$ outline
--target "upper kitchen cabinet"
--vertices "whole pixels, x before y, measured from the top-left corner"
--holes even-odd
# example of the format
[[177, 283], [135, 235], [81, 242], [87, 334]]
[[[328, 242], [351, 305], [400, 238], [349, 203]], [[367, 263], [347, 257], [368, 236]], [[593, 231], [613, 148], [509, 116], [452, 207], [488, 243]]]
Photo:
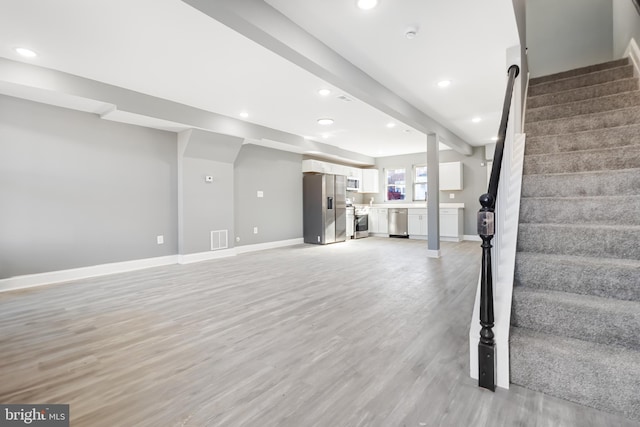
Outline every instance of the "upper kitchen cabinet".
[[439, 164], [439, 186], [441, 191], [452, 190], [463, 190], [463, 166], [461, 162], [448, 162]]
[[363, 193], [379, 193], [379, 173], [378, 169], [362, 169], [361, 189], [360, 192]]

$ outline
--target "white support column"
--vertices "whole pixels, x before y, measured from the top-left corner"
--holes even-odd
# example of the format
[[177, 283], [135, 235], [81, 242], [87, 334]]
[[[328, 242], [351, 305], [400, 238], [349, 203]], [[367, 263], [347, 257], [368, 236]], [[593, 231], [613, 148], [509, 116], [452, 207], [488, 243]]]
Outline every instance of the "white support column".
[[427, 135], [427, 167], [428, 175], [427, 192], [428, 244], [428, 257], [435, 258], [440, 258], [440, 241], [439, 218], [439, 146], [437, 134], [432, 133]]

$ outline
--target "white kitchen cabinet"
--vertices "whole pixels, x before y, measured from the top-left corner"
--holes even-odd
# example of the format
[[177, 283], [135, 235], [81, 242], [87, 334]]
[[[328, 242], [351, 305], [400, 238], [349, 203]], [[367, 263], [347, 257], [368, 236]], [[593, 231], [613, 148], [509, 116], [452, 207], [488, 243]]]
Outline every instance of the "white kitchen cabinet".
[[379, 193], [379, 173], [378, 169], [362, 169], [361, 190], [358, 192], [365, 193]]
[[463, 240], [463, 219], [464, 217], [462, 208], [440, 208], [440, 234], [441, 240], [458, 242]]
[[369, 232], [373, 234], [388, 234], [388, 208], [369, 208], [368, 218], [369, 222], [368, 221]]
[[463, 166], [461, 162], [447, 162], [439, 164], [439, 186], [441, 191], [458, 190], [463, 190]]
[[427, 238], [427, 210], [425, 209], [410, 208], [408, 211], [408, 233], [410, 238]]

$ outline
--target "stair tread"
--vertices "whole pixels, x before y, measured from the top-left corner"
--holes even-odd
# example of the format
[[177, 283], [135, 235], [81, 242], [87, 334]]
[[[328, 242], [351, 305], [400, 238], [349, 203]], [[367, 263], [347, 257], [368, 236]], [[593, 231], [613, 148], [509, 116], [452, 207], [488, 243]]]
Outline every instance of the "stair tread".
[[[640, 89], [638, 90], [628, 91], [615, 94], [575, 101], [529, 108], [527, 114], [530, 121], [531, 117], [546, 111], [554, 111], [557, 115], [561, 112], [565, 114], [566, 110], [584, 108], [606, 102], [612, 103], [619, 102], [627, 103], [636, 102], [631, 105], [640, 106], [640, 102], [637, 101], [640, 94]], [[565, 115], [561, 117], [557, 116], [553, 119], [542, 119], [529, 122], [543, 122], [549, 120], [557, 120], [570, 117], [574, 117], [587, 114], [593, 114], [594, 112], [583, 113], [577, 112], [575, 114]], [[629, 107], [625, 107], [616, 106], [599, 111], [594, 113], [613, 111]]]
[[587, 87], [618, 80], [633, 77], [634, 73], [634, 66], [630, 64], [599, 70], [589, 73], [576, 75], [538, 83], [530, 84], [528, 93], [532, 96], [542, 95], [547, 93], [556, 92], [573, 89], [581, 87]]
[[612, 152], [623, 151], [626, 149], [640, 149], [640, 144], [631, 144], [629, 145], [624, 145], [612, 147], [606, 147], [590, 148], [570, 151], [549, 153], [543, 153], [525, 154], [525, 158], [536, 158], [549, 157], [556, 158], [559, 156], [572, 156], [581, 153], [594, 153], [601, 152], [599, 153]]
[[629, 124], [620, 126], [588, 130], [576, 132], [570, 134], [552, 135], [528, 136], [524, 155], [537, 154], [563, 153], [591, 149], [618, 147], [640, 144], [640, 124]]
[[[640, 110], [640, 106], [635, 105], [632, 106], [610, 110], [599, 112], [592, 113], [582, 114], [576, 116], [566, 117], [562, 117], [534, 122], [532, 123], [541, 124], [552, 123], [565, 121], [580, 118], [594, 118], [602, 116], [610, 115], [616, 112], [619, 112]], [[576, 133], [580, 132], [591, 131], [595, 129], [589, 129], [585, 130], [576, 132], [568, 132], [571, 133]], [[611, 128], [627, 126], [631, 125], [621, 125], [619, 126], [614, 126]]]
[[629, 200], [640, 200], [640, 194], [636, 195], [603, 195], [581, 196], [577, 195], [571, 196], [532, 196], [528, 197], [524, 196], [520, 199], [532, 200], [549, 201], [583, 201], [588, 200], [601, 201], [612, 201], [610, 202], [618, 201], [623, 203]]
[[517, 256], [525, 256], [533, 259], [538, 258], [541, 262], [545, 262], [550, 259], [556, 261], [563, 261], [576, 264], [582, 264], [586, 266], [598, 265], [605, 266], [618, 266], [628, 268], [633, 268], [640, 269], [640, 260], [591, 257], [568, 255], [551, 254], [535, 252], [521, 252], [517, 252]]
[[591, 175], [595, 176], [599, 175], [620, 174], [625, 174], [625, 175], [637, 173], [640, 174], [640, 168], [630, 168], [626, 169], [602, 170], [590, 171], [568, 172], [557, 172], [547, 173], [531, 174], [527, 175], [528, 177], [545, 176], [553, 177], [574, 176], [580, 176]]
[[636, 301], [621, 300], [610, 296], [606, 297], [581, 294], [563, 291], [552, 290], [533, 288], [529, 288], [525, 286], [516, 286], [513, 290], [521, 295], [528, 295], [540, 297], [546, 299], [550, 304], [561, 303], [569, 303], [575, 305], [579, 305], [599, 311], [609, 311], [620, 312], [633, 315], [640, 319], [640, 302]]
[[536, 77], [530, 79], [530, 85], [533, 86], [551, 81], [572, 77], [590, 74], [596, 72], [627, 65], [629, 64], [629, 58], [620, 58], [622, 59], [613, 60], [578, 68], [564, 71], [544, 76]]
[[634, 106], [598, 112], [531, 122], [525, 123], [525, 133], [532, 136], [570, 135], [581, 132], [600, 129], [614, 128], [636, 124], [640, 121], [640, 106], [634, 105]]
[[[619, 346], [598, 344], [582, 340], [548, 334], [520, 327], [512, 327], [510, 335], [510, 348], [511, 382], [585, 405], [608, 411], [618, 412], [632, 419], [640, 420], [640, 387], [638, 381], [640, 377], [640, 351]], [[535, 365], [538, 369], [530, 369]]]
[[606, 224], [590, 224], [560, 223], [521, 223], [520, 226], [533, 227], [542, 227], [565, 228], [586, 229], [584, 230], [591, 229], [597, 230], [600, 229], [605, 229], [612, 230], [623, 229], [631, 231], [640, 231], [640, 225], [628, 225]]
[[[528, 109], [541, 108], [549, 106], [557, 105], [591, 99], [596, 99], [603, 95], [586, 96], [582, 98], [578, 96], [580, 93], [589, 92], [593, 92], [597, 94], [600, 91], [604, 91], [613, 86], [622, 86], [624, 87], [633, 86], [633, 89], [627, 89], [619, 91], [614, 91], [603, 96], [614, 95], [618, 93], [640, 90], [637, 77], [630, 77], [596, 84], [588, 86], [556, 91], [549, 93], [528, 96], [527, 105], [534, 104], [541, 102], [540, 100], [548, 99], [550, 102], [534, 107], [528, 107]], [[554, 99], [573, 98], [577, 98], [572, 101], [562, 102], [554, 102]]]

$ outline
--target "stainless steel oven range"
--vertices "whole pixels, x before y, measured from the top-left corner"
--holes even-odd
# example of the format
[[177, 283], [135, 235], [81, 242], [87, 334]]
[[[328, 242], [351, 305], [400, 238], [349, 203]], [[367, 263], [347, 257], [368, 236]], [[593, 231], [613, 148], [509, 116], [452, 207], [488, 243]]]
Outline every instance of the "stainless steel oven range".
[[368, 229], [368, 211], [364, 209], [363, 210], [357, 209], [355, 211], [355, 215], [354, 238], [361, 238], [368, 237], [369, 234]]

